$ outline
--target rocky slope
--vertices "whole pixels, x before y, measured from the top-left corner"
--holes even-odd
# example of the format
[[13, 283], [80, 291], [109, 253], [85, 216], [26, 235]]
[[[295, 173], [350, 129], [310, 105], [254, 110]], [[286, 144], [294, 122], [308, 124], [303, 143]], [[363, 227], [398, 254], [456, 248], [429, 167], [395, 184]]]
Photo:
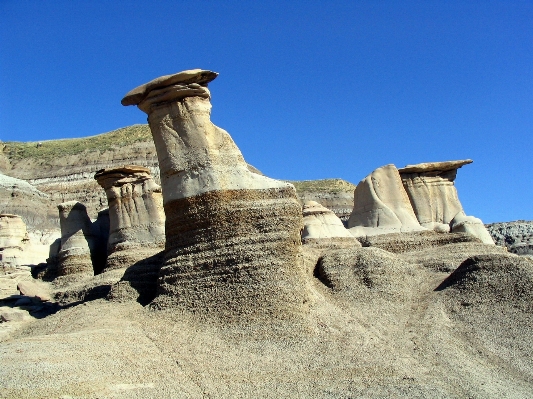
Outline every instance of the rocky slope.
[[533, 256], [533, 221], [528, 221], [521, 220], [517, 221], [487, 224], [486, 226], [494, 241], [498, 245], [507, 247], [510, 252], [520, 255], [529, 255]]

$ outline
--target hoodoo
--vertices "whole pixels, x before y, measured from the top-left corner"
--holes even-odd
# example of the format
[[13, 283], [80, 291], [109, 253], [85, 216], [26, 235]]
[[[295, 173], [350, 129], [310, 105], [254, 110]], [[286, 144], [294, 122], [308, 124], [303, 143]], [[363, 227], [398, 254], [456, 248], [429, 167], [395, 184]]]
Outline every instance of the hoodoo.
[[159, 276], [158, 293], [151, 306], [158, 308], [181, 306], [197, 313], [211, 312], [227, 319], [245, 314], [250, 315], [274, 317], [281, 312], [299, 312], [306, 301], [302, 270], [299, 266], [300, 232], [303, 227], [301, 209], [294, 187], [288, 183], [274, 180], [250, 171], [240, 151], [227, 132], [213, 124], [210, 119], [210, 93], [206, 85], [219, 74], [209, 71], [196, 69], [158, 78], [129, 92], [122, 101], [122, 105], [136, 105], [147, 114], [158, 155], [166, 221], [166, 239], [165, 260]]
[[141, 166], [127, 165], [119, 168], [100, 170], [95, 174], [95, 178], [99, 184], [106, 192], [109, 207], [110, 231], [107, 247], [108, 255], [105, 271], [120, 268], [131, 265], [138, 261], [148, 258], [163, 249], [165, 239], [164, 232], [164, 216], [161, 189], [151, 177], [149, 169]]
[[77, 201], [70, 201], [58, 205], [61, 231], [61, 248], [58, 255], [57, 275], [62, 276], [72, 275], [79, 276], [91, 276], [101, 268], [100, 262], [106, 258], [101, 256], [105, 251], [99, 231], [95, 231], [95, 227], [89, 217], [85, 206]]

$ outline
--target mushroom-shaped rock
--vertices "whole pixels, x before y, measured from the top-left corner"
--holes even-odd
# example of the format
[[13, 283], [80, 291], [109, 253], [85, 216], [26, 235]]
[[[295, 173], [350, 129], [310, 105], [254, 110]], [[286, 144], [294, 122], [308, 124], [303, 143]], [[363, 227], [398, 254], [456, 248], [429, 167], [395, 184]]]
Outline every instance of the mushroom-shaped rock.
[[310, 240], [318, 240], [336, 238], [349, 240], [354, 242], [358, 242], [344, 226], [341, 220], [329, 209], [314, 201], [307, 201], [303, 206], [303, 219], [304, 227], [302, 231], [302, 238], [303, 242]]
[[425, 163], [414, 165], [409, 165], [399, 170], [402, 182], [408, 195], [418, 220], [421, 225], [430, 229], [441, 231], [450, 231], [449, 223], [463, 209], [458, 197], [454, 182], [457, 173], [457, 169], [464, 165], [472, 163], [472, 160], [465, 160]]
[[358, 184], [354, 192], [354, 207], [348, 222], [348, 227], [354, 236], [363, 236], [401, 232], [426, 230], [418, 222], [408, 197], [405, 191], [398, 171], [392, 163], [375, 170]]
[[109, 208], [110, 231], [107, 247], [108, 255], [105, 271], [129, 266], [143, 259], [147, 259], [163, 249], [165, 239], [163, 202], [160, 186], [155, 183], [148, 168], [132, 165], [98, 171], [95, 175], [95, 179], [106, 192]]
[[190, 70], [156, 79], [131, 91], [122, 100], [123, 105], [134, 104], [147, 113], [158, 156], [166, 222], [166, 239], [165, 260], [159, 275], [158, 295], [152, 303], [155, 308], [182, 306], [197, 313], [206, 312], [230, 319], [242, 314], [269, 315], [283, 311], [300, 312], [307, 297], [303, 269], [298, 267], [302, 222], [301, 208], [292, 184], [271, 179], [250, 171], [240, 151], [227, 132], [213, 124], [210, 119], [211, 102], [207, 84], [218, 75], [214, 72], [202, 70]]

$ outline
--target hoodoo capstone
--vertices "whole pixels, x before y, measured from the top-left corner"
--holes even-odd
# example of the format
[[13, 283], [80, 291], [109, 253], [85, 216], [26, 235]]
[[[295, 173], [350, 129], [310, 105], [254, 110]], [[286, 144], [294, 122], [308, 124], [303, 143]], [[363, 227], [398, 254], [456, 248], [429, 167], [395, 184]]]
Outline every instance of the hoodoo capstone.
[[148, 168], [132, 165], [126, 165], [122, 167], [102, 170], [95, 173], [95, 179], [106, 192], [109, 208], [110, 230], [107, 248], [108, 254], [106, 266], [106, 270], [121, 268], [147, 258], [162, 250], [165, 242], [163, 202], [160, 186], [155, 183], [151, 176]]
[[250, 171], [240, 151], [227, 132], [213, 124], [210, 119], [211, 102], [207, 84], [218, 75], [214, 72], [196, 69], [158, 78], [129, 92], [122, 101], [123, 105], [136, 105], [147, 114], [158, 155], [166, 221], [166, 239], [165, 260], [159, 275], [158, 295], [151, 305], [157, 309], [180, 306], [197, 313], [211, 312], [227, 319], [245, 314], [259, 316], [301, 311], [306, 298], [304, 287], [303, 269], [299, 267], [302, 223], [301, 207], [292, 184], [268, 178]]

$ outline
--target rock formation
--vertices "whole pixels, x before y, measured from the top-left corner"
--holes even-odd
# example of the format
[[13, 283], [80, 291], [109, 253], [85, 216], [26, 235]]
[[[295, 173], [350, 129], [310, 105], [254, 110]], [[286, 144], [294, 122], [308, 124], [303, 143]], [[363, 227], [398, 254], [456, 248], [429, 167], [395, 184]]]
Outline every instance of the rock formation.
[[464, 165], [472, 163], [472, 160], [466, 160], [425, 163], [414, 165], [409, 165], [399, 170], [402, 181], [410, 200], [419, 223], [423, 226], [435, 231], [449, 232], [450, 228], [449, 224], [456, 215], [463, 210], [462, 206], [458, 198], [457, 191], [454, 185], [454, 181], [457, 173], [457, 169]]
[[403, 187], [399, 172], [394, 165], [390, 164], [375, 170], [358, 184], [354, 193], [354, 207], [348, 222], [348, 227], [354, 236], [363, 236], [399, 232], [417, 231], [423, 229], [418, 222], [406, 192]]
[[11, 214], [0, 214], [0, 263], [15, 266], [19, 265], [20, 259], [22, 255], [23, 247], [28, 240], [28, 234], [24, 223], [20, 216]]
[[140, 166], [128, 165], [122, 167], [98, 171], [94, 176], [98, 183], [106, 192], [109, 208], [110, 230], [107, 248], [107, 261], [106, 270], [125, 267], [143, 259], [147, 258], [163, 249], [165, 239], [164, 224], [164, 215], [161, 189], [151, 177], [149, 169]]
[[61, 232], [61, 248], [58, 255], [57, 276], [64, 276], [72, 275], [79, 276], [91, 276], [102, 269], [105, 258], [105, 253], [106, 243], [101, 235], [99, 228], [93, 225], [92, 221], [87, 214], [86, 207], [81, 203], [74, 201], [58, 204], [60, 220]]
[[221, 317], [229, 318], [244, 314], [274, 316], [280, 312], [299, 312], [306, 298], [301, 270], [298, 266], [302, 220], [301, 209], [293, 186], [249, 171], [241, 153], [227, 132], [215, 126], [210, 120], [211, 102], [207, 84], [218, 76], [212, 71], [190, 70], [156, 79], [129, 92], [122, 101], [123, 105], [136, 105], [147, 114], [158, 155], [166, 221], [166, 246], [165, 261], [160, 273], [158, 295], [151, 305], [161, 308], [178, 305], [198, 313], [211, 311]]
[[50, 200], [50, 196], [38, 190], [29, 183], [27, 181], [0, 174], [0, 213], [19, 215], [28, 227], [43, 229], [57, 228], [57, 212]]
[[302, 231], [302, 242], [329, 240], [327, 239], [339, 239], [348, 241], [359, 244], [358, 242], [344, 226], [341, 220], [329, 209], [314, 201], [307, 201], [303, 206], [303, 221], [304, 227]]

